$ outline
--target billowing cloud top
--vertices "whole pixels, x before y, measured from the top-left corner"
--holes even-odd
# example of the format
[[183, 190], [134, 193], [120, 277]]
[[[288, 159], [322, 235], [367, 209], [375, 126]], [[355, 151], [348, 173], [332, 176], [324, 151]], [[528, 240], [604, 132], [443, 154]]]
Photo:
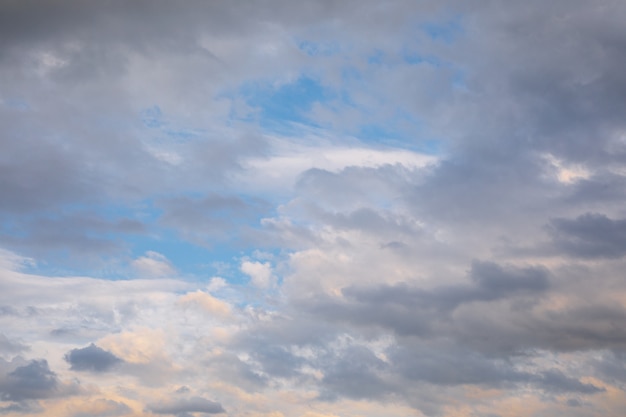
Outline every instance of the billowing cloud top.
[[25, 0], [0, 2], [0, 414], [11, 416], [192, 417], [219, 415], [254, 417], [408, 416], [475, 417], [623, 416], [626, 408], [626, 146], [626, 3], [608, 0], [502, 1], [361, 0], [296, 2], [283, 0], [220, 2]]

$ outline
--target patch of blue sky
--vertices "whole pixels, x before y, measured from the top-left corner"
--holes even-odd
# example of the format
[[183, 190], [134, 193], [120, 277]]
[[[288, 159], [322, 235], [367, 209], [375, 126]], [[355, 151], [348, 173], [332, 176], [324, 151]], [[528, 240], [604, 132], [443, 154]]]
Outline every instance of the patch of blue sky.
[[162, 128], [165, 124], [162, 111], [159, 106], [155, 105], [144, 109], [140, 112], [141, 119], [145, 127], [151, 128], [155, 129]]
[[[211, 209], [206, 213], [208, 222], [216, 222], [229, 225], [228, 230], [219, 230], [213, 235], [209, 232], [196, 236], [186, 236], [184, 231], [179, 231], [158, 221], [162, 211], [156, 208], [152, 208], [152, 214], [154, 218], [150, 234], [129, 236], [126, 241], [132, 243], [133, 256], [138, 257], [149, 251], [159, 252], [171, 261], [180, 273], [188, 279], [196, 279], [200, 280], [217, 275], [234, 284], [242, 284], [242, 278], [237, 271], [221, 271], [219, 265], [235, 264], [247, 253], [256, 249], [257, 245], [249, 242], [245, 236], [249, 232], [262, 227], [261, 219], [268, 216], [276, 215], [276, 208], [265, 201], [252, 196], [242, 195], [229, 195], [225, 197], [239, 199], [246, 206], [233, 209], [228, 205]], [[201, 199], [206, 195], [188, 194], [187, 197]], [[264, 248], [264, 252], [273, 253], [281, 248]]]
[[433, 155], [437, 155], [441, 149], [438, 140], [422, 137], [419, 131], [402, 130], [392, 127], [388, 124], [368, 124], [361, 127], [356, 135], [359, 140], [374, 146], [383, 146], [398, 149], [403, 149]]
[[261, 127], [273, 130], [282, 123], [291, 122], [314, 125], [308, 114], [315, 103], [325, 103], [337, 98], [337, 93], [332, 89], [323, 85], [314, 78], [304, 75], [291, 82], [275, 87], [272, 83], [266, 82], [247, 83], [240, 89], [239, 93], [251, 107], [259, 109], [259, 122]]
[[158, 104], [150, 107], [143, 109], [140, 113], [141, 120], [144, 126], [150, 129], [158, 130], [166, 136], [169, 142], [172, 140], [181, 142], [185, 142], [202, 136], [205, 132], [204, 130], [177, 126], [167, 120]]
[[393, 117], [379, 122], [362, 125], [356, 134], [357, 138], [366, 143], [408, 150], [431, 155], [438, 155], [441, 151], [441, 141], [430, 136], [424, 124], [416, 117], [404, 111], [397, 110]]

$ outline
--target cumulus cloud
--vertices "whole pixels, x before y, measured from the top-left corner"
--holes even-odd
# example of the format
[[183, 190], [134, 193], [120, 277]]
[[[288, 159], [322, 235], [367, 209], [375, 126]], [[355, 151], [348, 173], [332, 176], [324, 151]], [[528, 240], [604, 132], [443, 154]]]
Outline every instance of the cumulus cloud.
[[271, 266], [269, 262], [247, 261], [247, 260], [242, 262], [240, 268], [242, 272], [250, 277], [252, 285], [259, 288], [264, 289], [268, 288], [275, 284], [276, 279], [273, 274]]
[[47, 360], [41, 359], [26, 361], [19, 357], [15, 357], [12, 361], [8, 362], [0, 359], [0, 400], [10, 403], [0, 409], [3, 413], [20, 412], [39, 412], [43, 411], [39, 401], [53, 398], [60, 398], [80, 394], [84, 391], [76, 381], [68, 383], [61, 380], [56, 373], [50, 369]]
[[4, 375], [2, 383], [2, 399], [12, 401], [18, 401], [46, 398], [56, 395], [59, 387], [59, 382], [56, 374], [50, 370], [46, 360], [33, 360], [30, 363], [17, 367]]
[[71, 349], [63, 358], [71, 365], [71, 370], [82, 371], [105, 372], [110, 370], [123, 361], [111, 353], [99, 347], [92, 343], [88, 346], [84, 348]]
[[209, 293], [198, 290], [199, 291], [192, 292], [180, 297], [179, 302], [183, 305], [195, 305], [211, 314], [222, 317], [228, 317], [231, 312], [231, 308], [227, 303], [214, 297]]

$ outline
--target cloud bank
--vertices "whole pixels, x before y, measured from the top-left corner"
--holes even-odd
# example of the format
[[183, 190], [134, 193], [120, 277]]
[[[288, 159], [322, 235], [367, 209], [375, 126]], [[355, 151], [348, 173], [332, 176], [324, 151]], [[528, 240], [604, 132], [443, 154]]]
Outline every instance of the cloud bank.
[[623, 416], [626, 409], [626, 285], [622, 277], [626, 266], [626, 70], [626, 6], [616, 1], [491, 2], [435, 1], [264, 1], [171, 3], [159, 0], [91, 2], [25, 0], [0, 3], [0, 399], [0, 414], [11, 416], [196, 417], [216, 414], [242, 417], [431, 416], [436, 417]]

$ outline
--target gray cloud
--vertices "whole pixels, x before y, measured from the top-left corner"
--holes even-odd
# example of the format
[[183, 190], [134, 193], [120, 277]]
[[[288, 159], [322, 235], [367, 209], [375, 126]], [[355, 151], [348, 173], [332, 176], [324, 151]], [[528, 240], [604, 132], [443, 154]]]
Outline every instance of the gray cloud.
[[382, 375], [388, 366], [368, 349], [361, 346], [353, 346], [344, 350], [324, 364], [324, 376], [321, 382], [321, 398], [327, 400], [335, 400], [342, 396], [358, 399], [381, 399], [393, 391], [395, 387], [384, 379]]
[[463, 285], [441, 286], [428, 290], [402, 284], [393, 286], [383, 285], [372, 288], [352, 286], [344, 288], [342, 292], [348, 302], [343, 303], [327, 299], [311, 306], [315, 311], [333, 318], [341, 318], [365, 325], [380, 325], [385, 328], [389, 327], [402, 334], [418, 334], [425, 335], [431, 332], [434, 325], [442, 318], [440, 314], [449, 314], [462, 305], [475, 302], [492, 302], [526, 296], [538, 296], [549, 288], [548, 272], [542, 268], [531, 268], [519, 269], [510, 267], [505, 268], [493, 263], [475, 262], [472, 266], [470, 278], [474, 285]]
[[99, 347], [92, 343], [87, 347], [79, 349], [73, 349], [66, 354], [64, 358], [71, 366], [71, 370], [80, 371], [105, 372], [110, 370], [122, 363], [122, 360], [111, 353]]
[[21, 366], [6, 375], [4, 382], [3, 395], [3, 400], [17, 401], [46, 398], [55, 395], [58, 387], [58, 380], [56, 374], [49, 369], [47, 361], [43, 360], [34, 360], [27, 365]]
[[215, 414], [224, 413], [225, 411], [219, 403], [199, 397], [193, 397], [186, 399], [181, 399], [149, 405], [148, 410], [156, 414], [166, 414], [175, 415], [180, 417], [190, 415], [190, 413], [200, 413]]
[[22, 352], [29, 349], [29, 347], [23, 343], [19, 341], [15, 340], [11, 340], [4, 334], [0, 332], [0, 354], [6, 354], [11, 355]]
[[594, 213], [587, 213], [572, 220], [563, 218], [552, 219], [547, 229], [557, 248], [575, 257], [590, 258], [617, 258], [626, 255], [626, 219], [613, 220], [602, 214]]
[[44, 359], [27, 362], [19, 357], [10, 362], [0, 361], [0, 398], [4, 401], [10, 401], [16, 403], [14, 406], [19, 408], [24, 407], [30, 408], [37, 405], [33, 401], [54, 397], [58, 397], [76, 394], [79, 392], [79, 387], [75, 385], [62, 383], [58, 378], [57, 374], [49, 369], [48, 362]]
[[[228, 342], [230, 350], [205, 364], [222, 379], [248, 391], [273, 388], [277, 378], [320, 390], [320, 399], [386, 399], [395, 393], [417, 408], [435, 410], [434, 403], [449, 404], [457, 386], [476, 385], [510, 390], [536, 389], [550, 395], [601, 393], [601, 388], [582, 379], [589, 374], [619, 385], [625, 381], [621, 352], [626, 348], [626, 314], [621, 302], [626, 225], [623, 218], [626, 114], [625, 5], [617, 1], [433, 2], [315, 1], [302, 4], [281, 0], [262, 2], [188, 2], [182, 6], [159, 0], [92, 2], [65, 0], [49, 3], [25, 0], [0, 5], [0, 196], [2, 244], [55, 265], [55, 251], [100, 257], [125, 251], [119, 235], [146, 233], [144, 209], [164, 211], [149, 233], [159, 241], [171, 228], [193, 244], [245, 235], [260, 246], [278, 246], [273, 263], [287, 284], [281, 298], [250, 301], [272, 311], [266, 320], [252, 320]], [[243, 195], [234, 177], [246, 169], [243, 158], [273, 156], [272, 142], [264, 133], [268, 115], [236, 95], [241, 87], [266, 82], [275, 91], [302, 74], [315, 78], [338, 99], [317, 102], [305, 116], [316, 128], [286, 124], [298, 145], [314, 133], [342, 146], [392, 143], [363, 125], [397, 125], [403, 148], [429, 149], [441, 160], [423, 171], [390, 164], [374, 168], [350, 167], [334, 172], [311, 168], [274, 208], [264, 204], [275, 196]], [[0, 378], [1, 398], [16, 402], [4, 411], [19, 411], [31, 401], [57, 395], [62, 384], [44, 361], [10, 365]], [[119, 322], [113, 313], [70, 308], [52, 325], [57, 329], [97, 329], [98, 337], [135, 321], [143, 327], [159, 306], [139, 304]], [[112, 354], [92, 345], [65, 355], [73, 370], [104, 372], [120, 361]], [[153, 413], [186, 415], [197, 412], [221, 412], [221, 405], [200, 398], [149, 406]], [[57, 307], [13, 306], [14, 288], [1, 310], [26, 323], [26, 311], [59, 315]], [[566, 352], [583, 357], [574, 371], [553, 369], [542, 360]], [[562, 182], [552, 160], [581, 167], [587, 177]], [[22, 346], [0, 336], [0, 349], [18, 353]], [[98, 212], [114, 207], [133, 214], [113, 219]], [[541, 248], [532, 252], [502, 251], [503, 246]], [[248, 232], [241, 223], [254, 224], [267, 215], [262, 227]], [[301, 371], [308, 366], [321, 373], [319, 382]], [[469, 413], [491, 416], [485, 402]], [[372, 347], [379, 339], [391, 339], [389, 347]]]
[[537, 382], [551, 392], [562, 393], [562, 392], [586, 394], [593, 394], [606, 391], [606, 389], [587, 383], [582, 383], [577, 379], [567, 376], [557, 369], [550, 369], [540, 373], [539, 377], [537, 378]]

